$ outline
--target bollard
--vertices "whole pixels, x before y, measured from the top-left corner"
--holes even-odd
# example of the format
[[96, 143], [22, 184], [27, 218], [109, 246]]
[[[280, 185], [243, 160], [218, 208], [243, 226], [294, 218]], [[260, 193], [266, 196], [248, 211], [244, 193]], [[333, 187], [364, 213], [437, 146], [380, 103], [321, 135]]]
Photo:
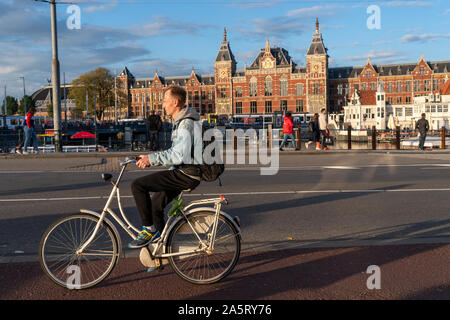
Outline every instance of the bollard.
[[267, 134], [268, 138], [268, 148], [271, 149], [272, 147], [272, 126], [270, 123], [268, 126], [268, 130]]
[[301, 150], [301, 127], [299, 124], [297, 127], [296, 137], [297, 143], [296, 143], [298, 150]]
[[236, 128], [233, 128], [233, 147], [235, 151], [237, 148], [237, 137], [235, 131], [236, 133]]
[[446, 147], [445, 143], [445, 139], [446, 131], [445, 126], [442, 126], [441, 131], [441, 149], [445, 149]]
[[400, 126], [396, 126], [396, 149], [399, 150], [400, 150]]
[[372, 126], [372, 150], [376, 150], [376, 127], [374, 126]]
[[348, 150], [351, 150], [352, 149], [351, 140], [351, 132], [352, 128], [351, 125], [348, 125]]

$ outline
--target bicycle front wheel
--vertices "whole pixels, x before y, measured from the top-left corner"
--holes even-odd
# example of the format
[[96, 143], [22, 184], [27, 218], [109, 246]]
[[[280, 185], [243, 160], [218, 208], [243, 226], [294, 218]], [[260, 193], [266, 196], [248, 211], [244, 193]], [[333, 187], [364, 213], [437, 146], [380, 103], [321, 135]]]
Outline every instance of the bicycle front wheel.
[[118, 258], [118, 241], [112, 229], [107, 223], [103, 222], [100, 227], [94, 239], [91, 243], [81, 254], [77, 254], [77, 250], [90, 238], [94, 231], [99, 219], [98, 217], [86, 214], [76, 214], [59, 219], [48, 228], [42, 237], [39, 249], [39, 256], [42, 268], [49, 277], [56, 283], [61, 286], [71, 289], [83, 289], [91, 287], [97, 284], [109, 275], [116, 263]]
[[169, 262], [174, 270], [180, 277], [189, 282], [196, 284], [211, 284], [219, 281], [228, 275], [233, 269], [239, 258], [241, 245], [239, 232], [233, 223], [226, 217], [222, 215], [219, 216], [218, 225], [214, 243], [214, 249], [209, 252], [204, 251], [193, 253], [192, 251], [203, 248], [202, 241], [205, 245], [210, 243], [213, 231], [213, 224], [215, 217], [215, 213], [206, 211], [202, 211], [188, 215], [189, 224], [185, 218], [176, 223], [168, 237], [167, 248], [168, 253], [187, 253], [169, 257]]

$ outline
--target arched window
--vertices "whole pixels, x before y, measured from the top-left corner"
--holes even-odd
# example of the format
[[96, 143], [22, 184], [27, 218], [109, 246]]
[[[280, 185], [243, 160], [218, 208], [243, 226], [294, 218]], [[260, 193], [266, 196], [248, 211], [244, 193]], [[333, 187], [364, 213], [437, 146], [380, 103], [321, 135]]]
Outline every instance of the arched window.
[[286, 78], [284, 77], [283, 76], [280, 80], [280, 96], [287, 96], [288, 94], [288, 82]]
[[267, 76], [264, 81], [264, 88], [265, 96], [272, 96], [272, 78], [269, 76]]
[[252, 77], [250, 80], [250, 86], [249, 90], [250, 94], [251, 97], [256, 96], [257, 96], [257, 81], [256, 77]]

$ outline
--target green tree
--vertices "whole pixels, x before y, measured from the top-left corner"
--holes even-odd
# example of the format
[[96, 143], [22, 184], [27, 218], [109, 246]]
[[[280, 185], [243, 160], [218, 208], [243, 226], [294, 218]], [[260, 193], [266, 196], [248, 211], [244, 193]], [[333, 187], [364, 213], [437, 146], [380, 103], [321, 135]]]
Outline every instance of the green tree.
[[[94, 110], [93, 101], [94, 103], [94, 93], [96, 97], [96, 116], [97, 120], [101, 119], [103, 112], [108, 108], [114, 105], [114, 77], [109, 70], [101, 67], [83, 74], [72, 82], [73, 86], [69, 93], [69, 99], [74, 99], [76, 106], [76, 114], [81, 115], [86, 109], [86, 93], [88, 96], [89, 105], [88, 106], [89, 114], [92, 114]], [[118, 104], [125, 104], [127, 100], [126, 95], [119, 90], [117, 90]]]
[[26, 110], [24, 110], [24, 100], [23, 96], [20, 100], [17, 113], [20, 115], [25, 115], [28, 111], [30, 107], [36, 107], [35, 105], [35, 101], [30, 97], [32, 96], [25, 95], [26, 106]]
[[47, 111], [48, 117], [53, 118], [53, 103], [48, 103], [47, 106]]
[[[11, 96], [7, 96], [7, 115], [13, 115], [17, 113], [18, 108], [18, 104], [17, 99]], [[4, 98], [2, 101], [1, 110], [2, 115], [4, 112]]]

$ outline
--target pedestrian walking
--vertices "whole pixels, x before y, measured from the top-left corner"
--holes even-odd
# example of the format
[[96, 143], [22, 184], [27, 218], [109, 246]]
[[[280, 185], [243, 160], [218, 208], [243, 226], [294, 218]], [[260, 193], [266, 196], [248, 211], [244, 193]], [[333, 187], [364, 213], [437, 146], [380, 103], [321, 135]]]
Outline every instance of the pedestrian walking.
[[321, 147], [320, 140], [320, 130], [318, 121], [319, 117], [319, 113], [315, 113], [311, 121], [308, 125], [309, 132], [311, 133], [311, 140], [306, 143], [306, 147], [309, 148], [309, 145], [312, 144], [314, 145], [316, 150], [321, 150], [320, 145]]
[[149, 117], [147, 123], [148, 121], [149, 138], [150, 146], [150, 150], [155, 151], [159, 149], [159, 131], [161, 130], [162, 126], [162, 121], [160, 116], [156, 114], [154, 110], [152, 110], [152, 114]]
[[25, 140], [23, 154], [28, 154], [27, 149], [30, 144], [30, 140], [33, 139], [34, 150], [36, 154], [37, 153], [39, 152], [38, 145], [38, 143], [36, 133], [34, 126], [34, 119], [33, 119], [35, 112], [35, 108], [31, 107], [26, 115], [26, 122], [24, 126]]
[[426, 139], [427, 133], [429, 130], [429, 123], [427, 119], [426, 121], [426, 114], [424, 113], [422, 113], [421, 118], [416, 123], [416, 130], [420, 131], [419, 132], [419, 149], [424, 150], [425, 150], [424, 144]]
[[291, 112], [287, 112], [283, 120], [283, 140], [280, 146], [280, 151], [283, 151], [283, 146], [285, 146], [287, 142], [287, 139], [290, 138], [292, 144], [294, 149], [298, 150], [295, 139], [294, 134], [294, 129], [293, 131], [294, 124]]
[[329, 131], [327, 127], [328, 125], [327, 111], [326, 108], [322, 108], [320, 113], [318, 121], [319, 125], [320, 132], [321, 136], [321, 148], [324, 150], [328, 150], [328, 149], [325, 142], [327, 136], [329, 136]]

